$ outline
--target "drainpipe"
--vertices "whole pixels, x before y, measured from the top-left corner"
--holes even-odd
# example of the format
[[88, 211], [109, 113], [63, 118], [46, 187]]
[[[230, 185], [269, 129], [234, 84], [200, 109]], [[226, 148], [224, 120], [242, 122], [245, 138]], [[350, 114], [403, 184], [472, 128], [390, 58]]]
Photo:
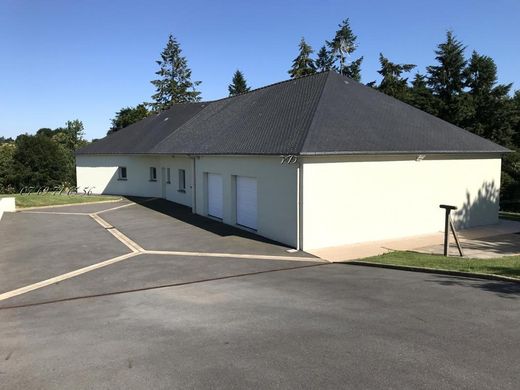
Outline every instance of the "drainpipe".
[[192, 213], [196, 214], [197, 213], [196, 202], [196, 195], [197, 197], [196, 189], [196, 156], [192, 156], [193, 161], [192, 176]]
[[299, 250], [303, 250], [303, 165], [299, 156], [298, 160], [296, 172], [297, 188], [297, 215], [296, 240], [297, 238], [296, 249]]

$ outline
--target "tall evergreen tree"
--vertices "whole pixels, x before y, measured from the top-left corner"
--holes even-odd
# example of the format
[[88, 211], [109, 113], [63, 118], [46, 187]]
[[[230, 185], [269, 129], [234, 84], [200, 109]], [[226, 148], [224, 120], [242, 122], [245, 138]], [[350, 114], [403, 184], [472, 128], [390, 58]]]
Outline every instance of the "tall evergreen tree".
[[150, 81], [156, 89], [156, 93], [151, 98], [155, 101], [149, 104], [154, 111], [160, 111], [168, 108], [177, 103], [193, 102], [200, 101], [200, 92], [196, 90], [196, 86], [200, 85], [200, 81], [191, 81], [191, 69], [188, 67], [186, 58], [182, 55], [182, 51], [180, 45], [174, 37], [170, 34], [165, 49], [162, 51], [160, 60], [156, 61], [160, 68], [155, 74], [160, 77], [156, 80]]
[[141, 120], [145, 118], [150, 114], [144, 103], [141, 103], [134, 107], [125, 107], [119, 110], [111, 121], [112, 125], [110, 129], [108, 130], [107, 135], [117, 131]]
[[417, 73], [412, 81], [410, 91], [410, 95], [408, 103], [420, 109], [433, 115], [437, 115], [437, 109], [436, 98], [433, 94], [431, 90], [429, 89], [426, 76]]
[[466, 47], [461, 42], [457, 40], [452, 31], [448, 31], [446, 37], [446, 41], [438, 45], [436, 52], [436, 58], [438, 65], [427, 67], [428, 77], [428, 83], [431, 88], [434, 95], [439, 98], [436, 101], [438, 105], [437, 110], [438, 114], [441, 118], [457, 125], [461, 124], [468, 115], [468, 103], [464, 91], [465, 82], [464, 71], [466, 64], [464, 53]]
[[466, 118], [463, 124], [465, 128], [479, 135], [508, 147], [512, 147], [514, 128], [514, 107], [513, 102], [509, 96], [512, 84], [504, 85], [497, 85], [497, 68], [493, 59], [487, 56], [481, 55], [474, 51], [464, 72], [466, 85], [471, 102], [472, 110], [471, 115]]
[[313, 52], [311, 46], [306, 43], [302, 36], [299, 46], [299, 53], [297, 57], [293, 60], [293, 64], [291, 68], [288, 72], [290, 74], [291, 78], [295, 78], [305, 76], [316, 73], [316, 68], [314, 62], [314, 60], [310, 57]]
[[519, 151], [520, 149], [520, 90], [517, 90], [514, 95], [513, 99], [512, 100], [514, 116], [513, 124], [514, 132], [513, 139], [515, 146]]
[[357, 48], [356, 42], [357, 37], [351, 29], [349, 20], [348, 18], [338, 25], [339, 28], [331, 41], [325, 41], [330, 50], [334, 55], [337, 63], [334, 68], [336, 70], [340, 73], [358, 81], [361, 81], [361, 64], [363, 60], [363, 56], [348, 63], [348, 57], [351, 57]]
[[228, 86], [229, 96], [233, 96], [241, 94], [250, 91], [250, 87], [247, 84], [247, 82], [243, 74], [240, 70], [236, 70], [233, 76], [231, 84]]
[[334, 65], [334, 58], [332, 54], [328, 51], [325, 45], [320, 48], [317, 54], [317, 58], [315, 62], [316, 70], [320, 72], [328, 71], [332, 69]]
[[383, 78], [378, 88], [382, 92], [401, 100], [406, 101], [410, 101], [410, 91], [408, 85], [408, 78], [403, 78], [401, 74], [409, 72], [417, 66], [413, 64], [397, 64], [392, 62], [381, 53], [380, 54], [379, 58], [381, 69], [377, 72], [384, 77]]

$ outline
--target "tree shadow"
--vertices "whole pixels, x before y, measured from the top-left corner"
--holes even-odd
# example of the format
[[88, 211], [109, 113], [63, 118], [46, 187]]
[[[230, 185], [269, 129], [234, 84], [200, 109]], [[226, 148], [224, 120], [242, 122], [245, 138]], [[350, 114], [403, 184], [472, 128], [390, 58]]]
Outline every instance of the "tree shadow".
[[[463, 249], [471, 251], [482, 251], [488, 253], [504, 256], [520, 254], [520, 238], [517, 233], [514, 234], [507, 234], [478, 239], [463, 240]], [[471, 257], [471, 252], [467, 255]], [[490, 256], [491, 259], [494, 256]]]
[[426, 282], [436, 283], [445, 286], [456, 286], [476, 288], [485, 291], [493, 293], [499, 297], [511, 299], [520, 299], [520, 282], [495, 281], [491, 280], [485, 280], [473, 278], [450, 276], [440, 275], [436, 275], [434, 279], [425, 279]]
[[494, 222], [498, 223], [499, 201], [499, 188], [496, 186], [494, 181], [487, 182], [486, 180], [477, 192], [476, 197], [472, 197], [469, 191], [466, 191], [466, 199], [462, 207], [453, 213], [453, 217], [454, 223], [457, 229], [461, 229], [478, 226], [487, 225]]

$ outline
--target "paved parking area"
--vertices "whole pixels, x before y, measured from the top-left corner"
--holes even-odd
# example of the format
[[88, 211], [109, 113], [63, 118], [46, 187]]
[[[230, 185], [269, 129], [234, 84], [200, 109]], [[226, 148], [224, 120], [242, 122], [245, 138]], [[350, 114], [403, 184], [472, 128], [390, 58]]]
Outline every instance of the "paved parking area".
[[120, 242], [114, 239], [111, 234], [103, 229], [93, 220], [85, 216], [71, 215], [54, 215], [30, 213], [5, 213], [0, 224], [0, 293], [2, 293], [92, 264], [97, 263], [102, 259], [106, 259], [127, 253], [128, 249]]
[[[226, 227], [219, 231], [217, 222], [191, 220], [167, 204], [153, 201], [139, 205], [122, 204], [120, 209], [101, 212], [105, 227], [88, 215], [102, 209], [70, 207], [68, 211], [85, 215], [28, 213], [6, 214], [0, 223], [0, 294], [30, 284], [130, 252], [133, 256], [0, 301], [0, 388], [13, 389], [215, 388], [220, 389], [265, 388], [421, 388], [516, 389], [520, 379], [517, 363], [520, 359], [520, 284], [515, 284], [320, 262], [304, 253], [290, 254], [284, 247]], [[127, 244], [136, 241], [146, 251], [133, 253]], [[153, 252], [161, 250], [195, 253], [170, 255]], [[144, 234], [156, 225], [160, 238]], [[120, 242], [114, 234], [114, 229], [131, 241]]]

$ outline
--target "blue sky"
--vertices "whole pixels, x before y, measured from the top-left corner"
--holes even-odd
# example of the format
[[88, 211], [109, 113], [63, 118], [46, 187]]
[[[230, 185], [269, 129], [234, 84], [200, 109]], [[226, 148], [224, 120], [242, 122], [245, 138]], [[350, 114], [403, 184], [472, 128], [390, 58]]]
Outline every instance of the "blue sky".
[[0, 136], [15, 136], [22, 132], [34, 133], [40, 127], [58, 127], [68, 120], [77, 118], [83, 121], [88, 139], [104, 136], [116, 111], [123, 107], [149, 100], [154, 90], [150, 83], [157, 68], [156, 61], [170, 33], [177, 37], [192, 69], [194, 79], [203, 81], [200, 87], [204, 101], [224, 97], [233, 72], [238, 68], [242, 70], [251, 86], [258, 87], [288, 78], [287, 71], [297, 53], [297, 46], [302, 35], [317, 51], [325, 40], [331, 38], [342, 19], [349, 17], [359, 44], [357, 54], [365, 57], [362, 68], [363, 83], [377, 79], [378, 55], [381, 51], [394, 62], [417, 63], [419, 71], [424, 72], [424, 67], [433, 63], [435, 46], [444, 39], [446, 30], [451, 29], [468, 47], [468, 56], [473, 49], [496, 59], [501, 82], [513, 82], [516, 89], [520, 89], [520, 22], [520, 2], [516, 0], [442, 0], [430, 1], [414, 0], [374, 1], [370, 0], [272, 1], [140, 1], [0, 0]]

